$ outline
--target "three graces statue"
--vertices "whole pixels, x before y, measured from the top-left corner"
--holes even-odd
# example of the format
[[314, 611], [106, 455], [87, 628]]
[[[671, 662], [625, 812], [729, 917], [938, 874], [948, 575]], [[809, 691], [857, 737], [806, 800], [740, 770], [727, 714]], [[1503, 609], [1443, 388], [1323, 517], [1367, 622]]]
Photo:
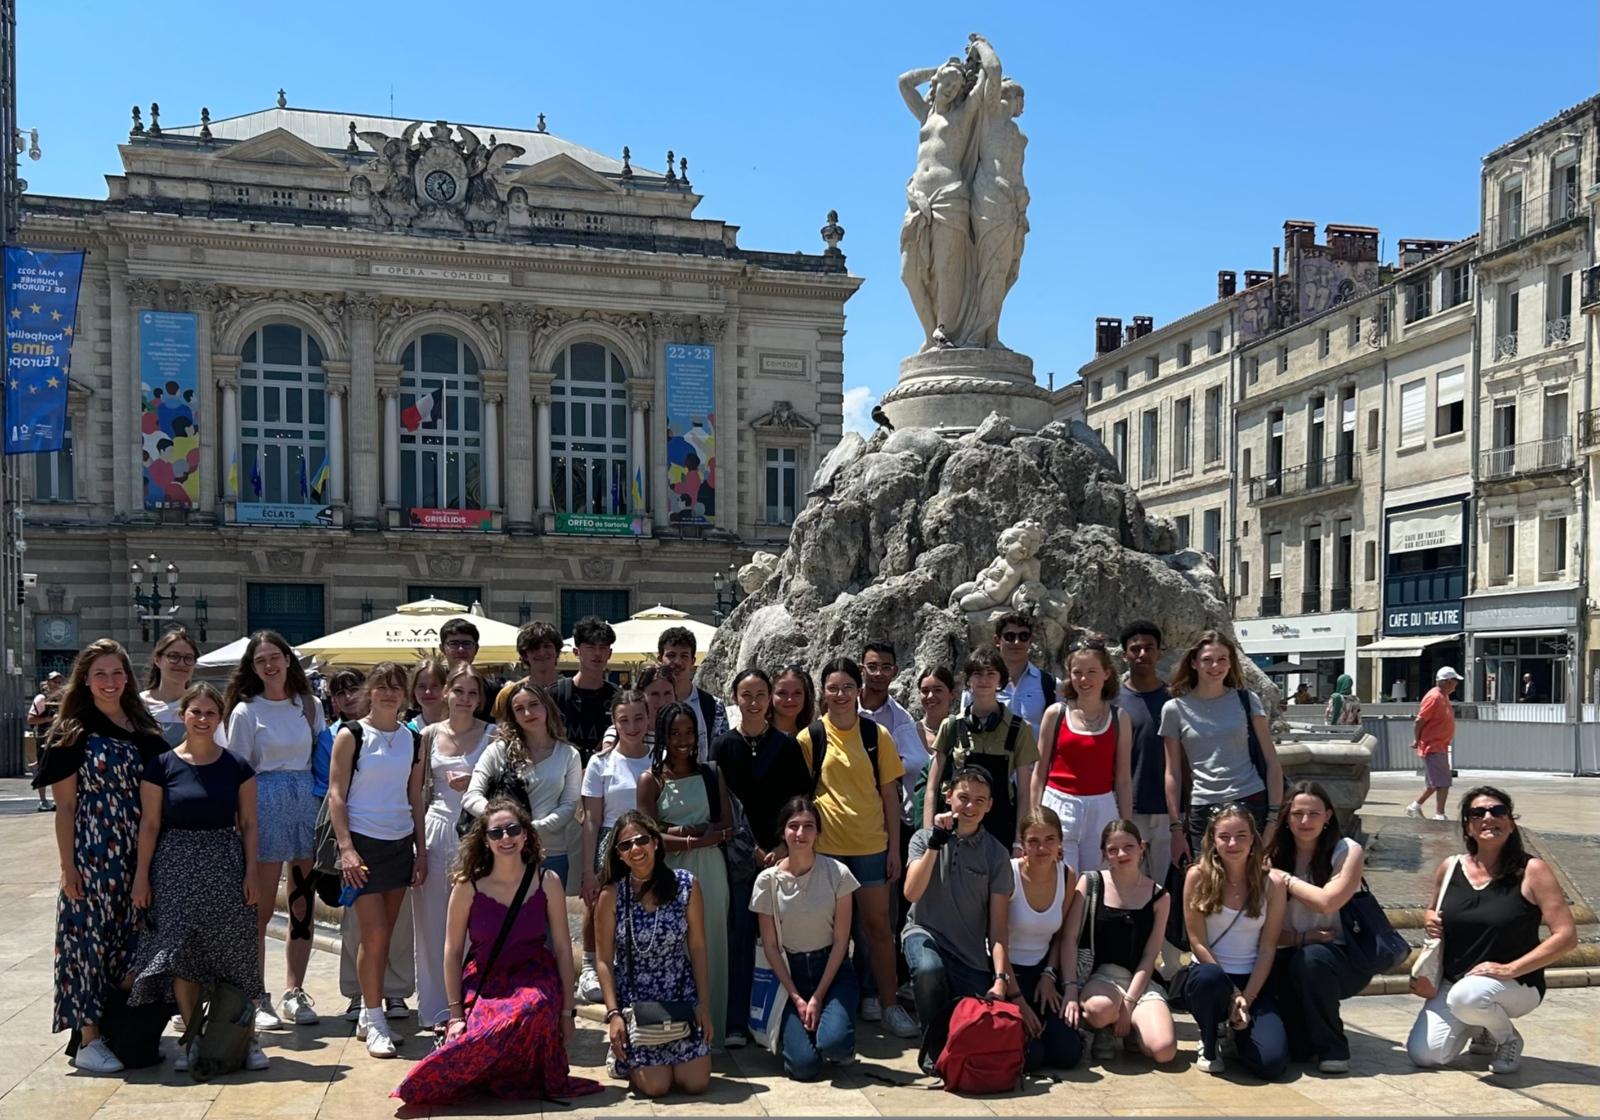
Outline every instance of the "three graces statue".
[[1002, 74], [999, 58], [985, 38], [972, 34], [965, 59], [953, 57], [941, 66], [910, 71], [899, 78], [900, 93], [921, 126], [916, 167], [907, 185], [908, 207], [901, 231], [901, 274], [924, 330], [923, 351], [944, 348], [1006, 349], [999, 340], [998, 325], [1003, 300], [1016, 280], [1028, 224], [1026, 214], [1029, 197], [1021, 174], [1027, 140], [1015, 121], [1023, 112], [1024, 89]]

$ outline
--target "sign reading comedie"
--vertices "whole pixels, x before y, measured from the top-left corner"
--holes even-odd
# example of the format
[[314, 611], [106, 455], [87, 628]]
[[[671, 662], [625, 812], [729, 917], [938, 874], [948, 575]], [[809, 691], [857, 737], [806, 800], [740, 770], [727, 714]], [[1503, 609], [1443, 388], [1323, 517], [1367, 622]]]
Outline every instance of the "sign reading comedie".
[[200, 478], [197, 317], [194, 313], [143, 310], [139, 314], [141, 401], [140, 434], [142, 451], [144, 508], [183, 507], [198, 504]]
[[665, 354], [667, 443], [666, 448], [669, 497], [669, 521], [684, 523], [707, 523], [716, 516], [716, 489], [714, 375], [715, 347], [710, 345], [667, 344]]
[[63, 445], [71, 348], [84, 254], [80, 252], [44, 252], [9, 246], [4, 251], [6, 347], [5, 402], [5, 454], [59, 451]]

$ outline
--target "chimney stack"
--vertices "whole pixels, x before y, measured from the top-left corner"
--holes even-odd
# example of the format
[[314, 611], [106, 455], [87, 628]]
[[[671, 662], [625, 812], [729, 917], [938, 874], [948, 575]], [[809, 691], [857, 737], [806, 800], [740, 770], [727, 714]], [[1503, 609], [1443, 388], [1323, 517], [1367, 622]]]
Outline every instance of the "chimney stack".
[[1217, 277], [1217, 296], [1219, 300], [1225, 299], [1234, 296], [1237, 290], [1237, 275], [1235, 271], [1229, 270], [1219, 270]]
[[1141, 338], [1153, 332], [1153, 318], [1149, 316], [1133, 316], [1133, 321], [1134, 338]]
[[1122, 319], [1114, 317], [1097, 317], [1095, 321], [1095, 355], [1099, 356], [1113, 351], [1119, 348], [1122, 342]]
[[1248, 289], [1271, 281], [1273, 277], [1273, 272], [1266, 270], [1244, 270], [1244, 287]]

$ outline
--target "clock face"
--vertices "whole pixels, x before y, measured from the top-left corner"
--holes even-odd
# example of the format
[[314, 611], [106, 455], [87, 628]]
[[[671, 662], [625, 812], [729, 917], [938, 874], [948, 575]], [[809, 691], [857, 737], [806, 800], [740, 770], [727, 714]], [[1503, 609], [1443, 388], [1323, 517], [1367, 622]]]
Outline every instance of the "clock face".
[[458, 188], [455, 178], [444, 170], [434, 170], [427, 175], [424, 181], [424, 189], [429, 198], [438, 203], [445, 203], [450, 201], [455, 197]]

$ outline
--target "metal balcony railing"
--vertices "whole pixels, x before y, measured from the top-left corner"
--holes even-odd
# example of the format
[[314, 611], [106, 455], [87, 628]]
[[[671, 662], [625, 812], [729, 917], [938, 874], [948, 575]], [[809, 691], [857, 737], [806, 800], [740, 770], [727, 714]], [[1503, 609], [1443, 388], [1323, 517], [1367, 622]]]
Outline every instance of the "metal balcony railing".
[[1302, 614], [1312, 614], [1321, 612], [1321, 593], [1320, 588], [1302, 590], [1300, 610]]
[[1490, 449], [1481, 453], [1479, 475], [1480, 481], [1496, 481], [1516, 477], [1571, 470], [1574, 465], [1573, 442], [1571, 437], [1563, 436]]
[[1282, 595], [1263, 595], [1261, 599], [1261, 607], [1260, 612], [1263, 617], [1276, 617], [1282, 615]]
[[1544, 326], [1544, 343], [1546, 347], [1565, 344], [1571, 340], [1572, 330], [1572, 321], [1570, 316], [1563, 316], [1546, 320]]
[[1498, 249], [1545, 229], [1578, 216], [1579, 210], [1579, 197], [1576, 185], [1563, 185], [1555, 190], [1526, 200], [1502, 197], [1495, 212], [1488, 216], [1485, 222], [1484, 248], [1489, 251]]
[[1331, 588], [1330, 595], [1330, 611], [1348, 610], [1351, 605], [1351, 588], [1347, 585], [1336, 585]]
[[1343, 453], [1249, 480], [1251, 504], [1297, 498], [1318, 492], [1350, 485], [1359, 480], [1359, 461], [1353, 453]]
[[1511, 332], [1497, 335], [1494, 340], [1494, 359], [1497, 361], [1516, 357], [1518, 350], [1518, 332]]
[[1580, 306], [1583, 311], [1600, 310], [1600, 264], [1589, 266], [1582, 271], [1581, 294]]

